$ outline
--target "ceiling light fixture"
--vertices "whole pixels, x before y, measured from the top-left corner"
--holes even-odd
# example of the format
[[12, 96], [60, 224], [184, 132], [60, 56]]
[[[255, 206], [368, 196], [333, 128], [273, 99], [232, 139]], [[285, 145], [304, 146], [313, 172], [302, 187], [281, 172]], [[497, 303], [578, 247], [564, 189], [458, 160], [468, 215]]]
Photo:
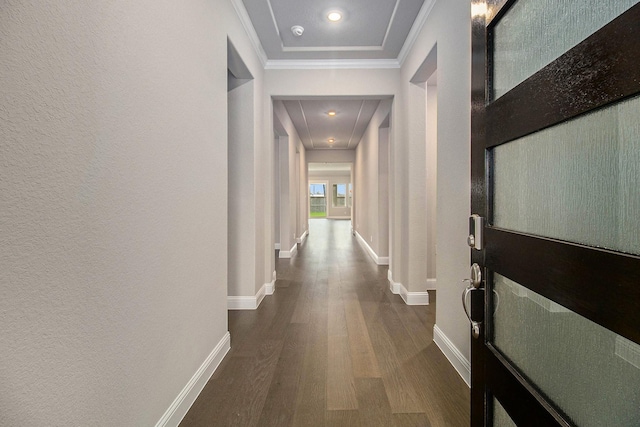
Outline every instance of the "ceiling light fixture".
[[331, 110], [327, 112], [328, 115], [332, 117], [335, 116], [336, 116], [336, 112], [333, 110]]
[[298, 25], [295, 25], [291, 27], [291, 30], [294, 36], [299, 37], [303, 35], [304, 29], [303, 27]]
[[327, 14], [327, 19], [328, 17], [329, 21], [334, 22], [340, 21], [342, 18], [342, 13], [338, 11], [331, 11]]
[[335, 141], [335, 139], [333, 138], [329, 138], [328, 141], [329, 144], [333, 144]]

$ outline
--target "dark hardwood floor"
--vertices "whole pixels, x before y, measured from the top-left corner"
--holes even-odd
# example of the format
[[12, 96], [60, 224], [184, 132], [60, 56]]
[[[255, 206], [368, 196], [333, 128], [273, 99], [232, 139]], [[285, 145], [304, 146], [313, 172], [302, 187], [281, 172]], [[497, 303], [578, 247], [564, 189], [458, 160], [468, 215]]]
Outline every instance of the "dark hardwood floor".
[[183, 420], [180, 426], [385, 426], [469, 426], [469, 389], [433, 342], [436, 303], [435, 292], [430, 293], [431, 306], [406, 306], [400, 296], [391, 294], [387, 278], [387, 268], [374, 263], [349, 232], [350, 221], [311, 219], [309, 237], [292, 259], [278, 259], [276, 263], [277, 278], [275, 295], [266, 297], [257, 311], [229, 311], [229, 326], [232, 348]]

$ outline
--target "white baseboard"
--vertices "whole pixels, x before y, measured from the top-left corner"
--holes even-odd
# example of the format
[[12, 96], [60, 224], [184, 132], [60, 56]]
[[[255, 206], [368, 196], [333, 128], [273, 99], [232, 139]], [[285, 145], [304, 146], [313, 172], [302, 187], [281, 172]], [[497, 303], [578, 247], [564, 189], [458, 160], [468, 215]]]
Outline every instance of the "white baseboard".
[[400, 289], [402, 285], [403, 284], [394, 281], [392, 276], [392, 272], [389, 268], [387, 276], [389, 283], [389, 287], [390, 291], [394, 294], [400, 294]]
[[295, 254], [297, 251], [297, 243], [294, 243], [294, 244], [292, 247], [289, 251], [286, 251], [280, 250], [279, 254], [279, 258], [292, 258]]
[[265, 283], [264, 287], [265, 289], [265, 295], [273, 295], [275, 290], [275, 279], [268, 283]]
[[400, 295], [407, 305], [429, 305], [429, 296], [428, 292], [409, 292], [401, 285], [400, 291]]
[[407, 305], [429, 305], [429, 296], [428, 292], [410, 292], [404, 287], [402, 283], [396, 282], [393, 280], [391, 271], [389, 269], [388, 274], [388, 278], [390, 286], [390, 291], [395, 294], [399, 294]]
[[300, 238], [297, 238], [297, 243], [301, 244], [305, 244], [304, 243], [308, 235], [308, 230], [305, 230], [305, 231]]
[[274, 249], [276, 250], [280, 250], [281, 248], [281, 247], [280, 243], [275, 243], [274, 245]]
[[434, 278], [430, 278], [432, 279], [427, 279], [427, 285], [426, 289], [429, 290], [433, 290], [433, 291], [437, 290], [437, 280]]
[[257, 309], [267, 293], [269, 283], [263, 285], [257, 293], [253, 296], [228, 296], [228, 310], [253, 310]]
[[401, 287], [403, 287], [401, 283], [397, 283], [392, 281], [389, 282], [390, 286], [390, 290], [392, 293], [397, 295], [401, 293], [400, 291]]
[[358, 241], [364, 248], [368, 253], [377, 265], [389, 265], [389, 257], [379, 257], [362, 236], [356, 230], [355, 234]]
[[434, 341], [468, 386], [470, 387], [471, 366], [469, 361], [454, 345], [437, 325], [434, 325]]
[[202, 364], [156, 424], [156, 427], [169, 427], [178, 426], [188, 411], [227, 353], [230, 349], [230, 335], [228, 331], [226, 333]]

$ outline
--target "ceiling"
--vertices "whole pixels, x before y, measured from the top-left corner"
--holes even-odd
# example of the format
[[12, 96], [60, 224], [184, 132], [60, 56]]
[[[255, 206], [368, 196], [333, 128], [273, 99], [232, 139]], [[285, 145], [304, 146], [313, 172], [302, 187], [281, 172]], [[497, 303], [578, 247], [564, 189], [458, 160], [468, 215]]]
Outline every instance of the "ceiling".
[[[398, 68], [403, 59], [403, 52], [408, 51], [436, 0], [232, 0], [266, 68], [310, 68], [393, 67]], [[288, 99], [282, 101], [306, 149], [353, 149], [357, 146], [381, 99], [315, 98], [311, 99]], [[327, 18], [328, 12], [336, 10], [342, 12], [342, 20], [331, 23]], [[303, 35], [296, 37], [290, 29], [296, 25], [304, 27]], [[326, 114], [330, 110], [336, 110], [336, 117], [330, 117]]]
[[[303, 144], [307, 150], [322, 149], [355, 149], [378, 106], [380, 99], [368, 98], [364, 99], [344, 98], [315, 98], [317, 99], [287, 100], [282, 101], [294, 125]], [[335, 116], [329, 116], [328, 111], [335, 111]], [[334, 139], [333, 143], [329, 142], [329, 138]]]
[[[247, 15], [268, 60], [362, 60], [397, 59], [424, 5], [432, 7], [434, 0], [361, 0], [235, 0], [242, 2]], [[333, 23], [327, 19], [328, 12], [336, 10], [342, 12], [342, 20]], [[291, 30], [294, 25], [302, 26], [305, 30], [301, 36], [296, 37]]]

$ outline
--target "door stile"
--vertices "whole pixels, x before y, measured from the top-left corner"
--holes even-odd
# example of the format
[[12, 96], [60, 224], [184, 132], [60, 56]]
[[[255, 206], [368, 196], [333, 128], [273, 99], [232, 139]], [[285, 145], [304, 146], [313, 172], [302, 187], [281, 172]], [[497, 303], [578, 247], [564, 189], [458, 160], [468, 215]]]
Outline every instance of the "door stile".
[[640, 343], [640, 311], [636, 308], [640, 297], [640, 256], [592, 246], [493, 227], [493, 155], [495, 147], [637, 95], [640, 91], [640, 68], [637, 63], [640, 52], [640, 2], [494, 101], [492, 97], [492, 32], [495, 25], [518, 0], [472, 1], [471, 158], [471, 212], [484, 218], [482, 250], [471, 249], [471, 262], [482, 266], [483, 292], [471, 291], [471, 321], [482, 321], [479, 337], [471, 340], [471, 426], [493, 425], [493, 399], [498, 396], [497, 400], [518, 426], [571, 426], [571, 419], [540, 391], [493, 345], [492, 310], [499, 302], [494, 296], [493, 275], [505, 277], [597, 324], [636, 343]]

